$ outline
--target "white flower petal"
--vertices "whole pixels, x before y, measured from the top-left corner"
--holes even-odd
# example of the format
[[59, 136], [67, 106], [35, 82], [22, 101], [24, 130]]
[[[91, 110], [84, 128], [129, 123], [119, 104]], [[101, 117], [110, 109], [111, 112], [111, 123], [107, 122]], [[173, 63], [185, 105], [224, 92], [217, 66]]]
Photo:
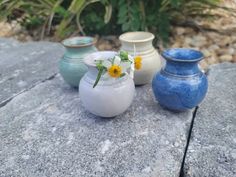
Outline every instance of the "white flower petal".
[[133, 80], [134, 76], [134, 70], [131, 70], [129, 75]]
[[128, 62], [122, 62], [120, 65], [122, 69], [122, 72], [126, 72], [128, 68], [129, 69], [131, 66], [132, 65]]
[[131, 70], [134, 71], [135, 69], [134, 63], [132, 63], [131, 66]]
[[134, 61], [134, 58], [130, 55], [128, 55], [128, 59], [132, 62]]
[[114, 64], [115, 65], [120, 65], [121, 59], [120, 57], [116, 56], [115, 55]]
[[110, 77], [110, 76], [107, 71], [102, 77], [105, 79], [111, 78]]
[[103, 61], [103, 66], [105, 66], [107, 68], [111, 67], [112, 63], [110, 61], [106, 60]]

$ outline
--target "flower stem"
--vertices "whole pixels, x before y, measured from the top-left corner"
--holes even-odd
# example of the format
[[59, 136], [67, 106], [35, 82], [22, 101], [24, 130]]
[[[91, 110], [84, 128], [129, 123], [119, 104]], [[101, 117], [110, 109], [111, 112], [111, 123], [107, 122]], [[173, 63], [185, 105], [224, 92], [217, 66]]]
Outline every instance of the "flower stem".
[[105, 67], [100, 67], [102, 68], [99, 68], [97, 77], [95, 82], [93, 86], [93, 88], [95, 88], [99, 81], [102, 75], [104, 68]]

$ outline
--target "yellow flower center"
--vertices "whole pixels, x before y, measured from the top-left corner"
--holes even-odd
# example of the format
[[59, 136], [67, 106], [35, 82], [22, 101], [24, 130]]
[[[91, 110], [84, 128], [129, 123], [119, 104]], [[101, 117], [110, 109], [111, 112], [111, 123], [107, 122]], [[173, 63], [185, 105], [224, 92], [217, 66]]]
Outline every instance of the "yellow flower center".
[[120, 66], [116, 65], [112, 65], [108, 70], [109, 75], [112, 77], [117, 78], [121, 76], [122, 72], [122, 70]]
[[137, 56], [134, 58], [134, 62], [135, 68], [136, 70], [140, 70], [142, 66], [142, 57], [141, 56]]

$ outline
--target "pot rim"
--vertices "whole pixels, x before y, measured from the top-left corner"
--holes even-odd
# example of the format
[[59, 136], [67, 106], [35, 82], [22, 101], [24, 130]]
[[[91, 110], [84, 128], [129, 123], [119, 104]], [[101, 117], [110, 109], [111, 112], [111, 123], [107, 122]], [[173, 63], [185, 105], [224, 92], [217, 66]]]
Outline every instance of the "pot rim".
[[197, 50], [189, 48], [169, 48], [171, 49], [166, 49], [162, 54], [163, 57], [167, 60], [179, 62], [196, 62], [202, 60], [204, 57], [203, 53]]
[[[94, 45], [97, 41], [97, 39], [89, 36], [75, 36], [77, 37], [72, 37], [65, 39], [62, 41], [61, 40], [61, 44], [65, 47], [70, 48], [79, 48], [86, 47]], [[81, 43], [75, 43], [79, 41]], [[86, 41], [87, 40], [89, 41]]]
[[100, 60], [104, 60], [114, 56], [118, 53], [115, 51], [97, 51], [99, 52], [94, 52], [86, 56], [83, 60], [84, 63], [88, 66], [96, 67], [96, 65], [94, 61], [98, 59]]
[[[128, 32], [124, 33], [119, 36], [119, 40], [123, 42], [139, 43], [145, 42], [152, 41], [155, 37], [152, 33], [144, 31], [136, 31], [132, 32]], [[146, 37], [140, 38], [144, 35], [146, 35]], [[133, 36], [134, 37], [129, 37], [129, 36]], [[138, 40], [137, 38], [138, 36]]]

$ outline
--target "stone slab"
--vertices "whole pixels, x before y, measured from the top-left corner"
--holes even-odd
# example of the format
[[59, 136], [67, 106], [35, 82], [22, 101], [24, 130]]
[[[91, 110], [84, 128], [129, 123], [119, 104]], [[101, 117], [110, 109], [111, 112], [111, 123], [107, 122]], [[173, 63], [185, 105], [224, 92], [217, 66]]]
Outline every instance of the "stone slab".
[[189, 129], [192, 116], [192, 111], [180, 113], [173, 113], [163, 109], [155, 102], [150, 85], [138, 87], [135, 99], [131, 107], [123, 114], [113, 119], [103, 119], [95, 116], [84, 110], [77, 92], [65, 84], [61, 77], [57, 75], [55, 78], [46, 81], [25, 92], [18, 95], [0, 109], [0, 177], [21, 177], [25, 176], [36, 177], [46, 177], [44, 176], [61, 177], [75, 176], [82, 177], [163, 177], [178, 177], [180, 170]]
[[228, 63], [215, 65], [209, 69], [209, 89], [208, 94], [204, 101], [200, 106], [197, 112], [193, 126], [192, 135], [188, 149], [185, 164], [185, 173], [187, 177], [236, 177], [236, 64]]
[[59, 43], [41, 42], [34, 42], [20, 43], [12, 39], [0, 38], [0, 100], [0, 104], [6, 100], [11, 98], [23, 91], [32, 87], [37, 83], [49, 78], [56, 73], [58, 73], [58, 68], [57, 64], [64, 51], [63, 47]]

